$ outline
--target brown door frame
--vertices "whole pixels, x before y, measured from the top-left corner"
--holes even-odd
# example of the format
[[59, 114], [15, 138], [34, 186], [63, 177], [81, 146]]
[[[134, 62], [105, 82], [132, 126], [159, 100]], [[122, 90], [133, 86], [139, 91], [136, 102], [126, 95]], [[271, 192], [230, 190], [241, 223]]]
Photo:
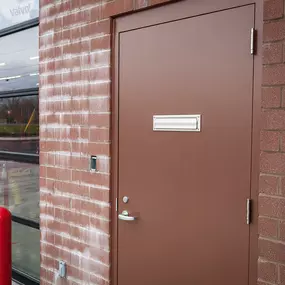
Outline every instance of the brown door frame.
[[[139, 12], [120, 17], [113, 19], [112, 69], [112, 116], [111, 139], [112, 139], [111, 152], [112, 156], [111, 161], [111, 284], [118, 285], [118, 223], [116, 207], [116, 200], [118, 196], [118, 134], [119, 106], [118, 101], [119, 97], [118, 90], [118, 83], [119, 79], [118, 68], [119, 60], [118, 56], [119, 46], [118, 37], [119, 33], [126, 31], [156, 24], [205, 14], [242, 6], [253, 4], [255, 5], [255, 29], [257, 30], [256, 53], [254, 57], [253, 75], [253, 109], [252, 132], [252, 152], [251, 175], [251, 198], [253, 202], [252, 217], [250, 228], [250, 239], [249, 244], [250, 248], [249, 257], [249, 280], [248, 285], [255, 285], [257, 281], [258, 239], [258, 205], [259, 165], [260, 135], [261, 94], [262, 74], [262, 38], [263, 16], [263, 5], [262, 1], [254, 0], [209, 0], [197, 1], [185, 0], [166, 4]], [[156, 17], [152, 17], [155, 12]], [[161, 12], [157, 15], [158, 10]]]

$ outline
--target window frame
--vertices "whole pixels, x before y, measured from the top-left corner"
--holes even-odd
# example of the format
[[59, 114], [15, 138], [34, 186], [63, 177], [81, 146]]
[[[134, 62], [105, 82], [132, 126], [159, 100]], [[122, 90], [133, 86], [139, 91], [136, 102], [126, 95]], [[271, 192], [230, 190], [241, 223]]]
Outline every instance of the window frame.
[[[20, 153], [16, 152], [2, 151], [0, 149], [0, 159], [11, 161], [31, 163], [32, 164], [39, 164], [39, 154]], [[14, 25], [0, 30], [0, 38], [6, 36], [29, 29], [34, 27], [39, 26], [39, 17], [33, 19], [19, 23]], [[39, 89], [37, 86], [36, 88], [22, 89], [13, 90], [9, 91], [0, 91], [0, 99], [17, 97], [34, 96], [39, 96]], [[12, 267], [12, 276], [14, 280], [18, 281], [23, 284], [30, 285], [40, 285], [40, 280], [35, 278], [27, 273], [20, 270], [13, 266]], [[17, 215], [12, 215], [12, 222], [18, 223], [25, 226], [40, 230], [40, 223], [33, 220], [21, 217]]]
[[[0, 150], [0, 159], [9, 160], [20, 162], [24, 162], [36, 164], [39, 164], [39, 154], [35, 154], [23, 153], [17, 152], [3, 151]], [[39, 96], [39, 88], [32, 88], [30, 89], [21, 89], [13, 91], [0, 91], [0, 99], [11, 98], [15, 97], [19, 98], [29, 96]]]
[[3, 28], [5, 29], [0, 29], [0, 37], [6, 36], [11, 34], [15, 33], [31, 28], [39, 25], [39, 17], [26, 21], [13, 25], [9, 27]]

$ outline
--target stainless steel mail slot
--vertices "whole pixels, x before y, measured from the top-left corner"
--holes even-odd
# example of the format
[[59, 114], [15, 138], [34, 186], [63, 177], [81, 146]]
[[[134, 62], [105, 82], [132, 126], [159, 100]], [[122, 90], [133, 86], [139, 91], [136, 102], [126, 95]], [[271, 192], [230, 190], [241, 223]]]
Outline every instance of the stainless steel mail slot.
[[200, 132], [201, 128], [201, 115], [154, 115], [153, 118], [153, 130], [156, 131], [172, 131], [191, 132]]

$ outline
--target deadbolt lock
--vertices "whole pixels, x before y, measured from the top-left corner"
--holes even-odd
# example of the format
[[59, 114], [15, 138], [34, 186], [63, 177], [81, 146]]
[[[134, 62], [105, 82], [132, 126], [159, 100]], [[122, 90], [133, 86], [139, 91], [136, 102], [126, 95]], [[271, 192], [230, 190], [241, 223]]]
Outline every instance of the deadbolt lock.
[[123, 201], [125, 204], [128, 203], [129, 199], [129, 197], [125, 196], [123, 197]]

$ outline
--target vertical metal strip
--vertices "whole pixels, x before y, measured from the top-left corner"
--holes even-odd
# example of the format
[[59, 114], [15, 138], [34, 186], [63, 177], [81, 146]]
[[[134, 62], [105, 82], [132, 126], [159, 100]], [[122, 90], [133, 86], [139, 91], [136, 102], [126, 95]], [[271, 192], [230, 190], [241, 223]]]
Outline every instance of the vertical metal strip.
[[251, 222], [251, 199], [247, 199], [246, 206], [246, 222], [248, 226]]
[[250, 42], [250, 51], [251, 55], [254, 55], [255, 53], [255, 29], [253, 28], [251, 29]]

